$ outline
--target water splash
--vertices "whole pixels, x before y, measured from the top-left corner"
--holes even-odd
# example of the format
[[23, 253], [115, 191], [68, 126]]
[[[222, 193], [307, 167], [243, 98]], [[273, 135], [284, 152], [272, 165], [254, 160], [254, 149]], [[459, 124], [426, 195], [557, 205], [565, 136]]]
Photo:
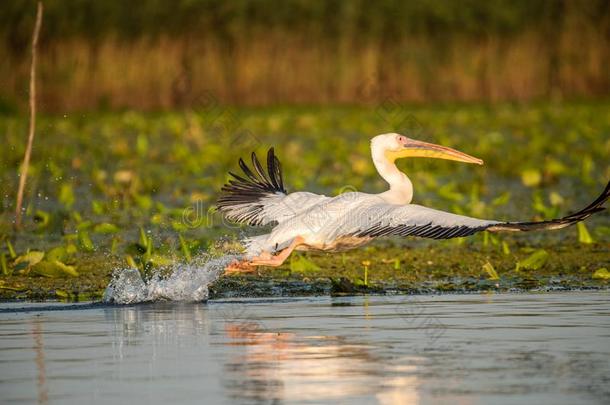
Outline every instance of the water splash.
[[208, 286], [220, 277], [228, 264], [240, 257], [236, 255], [225, 255], [219, 258], [201, 257], [190, 263], [177, 263], [170, 268], [171, 276], [164, 276], [157, 272], [147, 281], [143, 280], [138, 269], [125, 269], [115, 272], [104, 294], [103, 301], [108, 303], [123, 304], [129, 304], [162, 300], [195, 302], [207, 300], [209, 292]]

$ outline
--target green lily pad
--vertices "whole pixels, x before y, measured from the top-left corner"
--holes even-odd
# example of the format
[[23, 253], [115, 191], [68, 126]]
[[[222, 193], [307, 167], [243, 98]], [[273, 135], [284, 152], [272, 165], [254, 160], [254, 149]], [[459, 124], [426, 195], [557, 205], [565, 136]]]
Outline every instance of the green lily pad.
[[58, 246], [48, 251], [45, 256], [47, 261], [57, 261], [64, 262], [70, 258], [76, 251], [76, 246], [70, 244], [66, 246]]
[[84, 220], [86, 221], [79, 221], [78, 226], [77, 224], [76, 228], [78, 231], [85, 230], [89, 229], [92, 225], [92, 222], [88, 220]]
[[95, 233], [102, 234], [111, 234], [119, 232], [120, 229], [115, 225], [111, 223], [100, 223], [93, 228], [93, 232]]
[[610, 271], [607, 270], [609, 269], [604, 268], [600, 268], [595, 271], [592, 276], [593, 279], [602, 279], [606, 280], [610, 279]]
[[70, 294], [67, 292], [63, 290], [57, 289], [55, 292], [56, 296], [61, 299], [66, 299], [70, 297]]
[[89, 234], [85, 231], [83, 230], [78, 232], [78, 239], [80, 247], [83, 251], [88, 252], [93, 252], [95, 249], [95, 247], [89, 236]]
[[56, 261], [42, 261], [32, 267], [31, 273], [35, 275], [52, 278], [76, 277], [80, 274], [75, 270], [75, 267], [67, 265], [59, 261], [55, 260]]
[[525, 259], [517, 263], [517, 270], [521, 269], [528, 270], [537, 270], [543, 267], [546, 263], [549, 257], [549, 253], [543, 249], [537, 250]]
[[40, 262], [44, 257], [46, 253], [39, 251], [31, 251], [27, 253], [17, 257], [14, 262], [14, 269], [16, 271], [29, 269], [33, 266]]

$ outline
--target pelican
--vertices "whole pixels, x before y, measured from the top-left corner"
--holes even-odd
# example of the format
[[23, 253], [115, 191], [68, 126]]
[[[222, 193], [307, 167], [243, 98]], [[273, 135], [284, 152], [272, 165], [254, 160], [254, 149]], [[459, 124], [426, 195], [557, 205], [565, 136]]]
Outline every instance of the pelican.
[[451, 148], [417, 140], [395, 133], [377, 135], [371, 141], [371, 152], [373, 163], [379, 174], [389, 185], [389, 190], [378, 194], [358, 192], [348, 192], [332, 197], [302, 191], [288, 193], [284, 187], [280, 162], [271, 147], [267, 154], [267, 171], [263, 167], [254, 152], [251, 156], [252, 169], [241, 158], [238, 163], [244, 174], [238, 175], [230, 172], [231, 180], [221, 188], [222, 193], [217, 203], [218, 210], [230, 221], [255, 226], [273, 226], [270, 233], [246, 238], [244, 242], [246, 250], [242, 258], [227, 267], [227, 272], [242, 271], [252, 271], [255, 266], [280, 266], [294, 250], [313, 250], [333, 252], [351, 249], [367, 244], [375, 238], [393, 236], [411, 236], [438, 239], [444, 239], [468, 236], [481, 231], [496, 232], [508, 232], [561, 229], [583, 220], [595, 213], [604, 210], [602, 206], [610, 196], [610, 181], [598, 198], [582, 210], [558, 219], [535, 222], [507, 222], [474, 218], [441, 211], [411, 203], [413, 196], [413, 185], [409, 178], [397, 168], [395, 161], [400, 158], [426, 157], [482, 165], [482, 160]]

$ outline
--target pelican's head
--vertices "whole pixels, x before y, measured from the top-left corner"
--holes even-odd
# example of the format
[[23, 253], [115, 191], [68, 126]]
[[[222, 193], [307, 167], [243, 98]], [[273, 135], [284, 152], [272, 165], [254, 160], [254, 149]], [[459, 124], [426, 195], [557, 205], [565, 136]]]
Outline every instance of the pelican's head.
[[399, 134], [392, 133], [375, 136], [371, 141], [371, 146], [373, 153], [378, 152], [382, 152], [389, 161], [394, 162], [396, 159], [410, 157], [425, 157], [451, 160], [482, 165], [484, 161], [451, 148], [421, 141], [415, 140]]

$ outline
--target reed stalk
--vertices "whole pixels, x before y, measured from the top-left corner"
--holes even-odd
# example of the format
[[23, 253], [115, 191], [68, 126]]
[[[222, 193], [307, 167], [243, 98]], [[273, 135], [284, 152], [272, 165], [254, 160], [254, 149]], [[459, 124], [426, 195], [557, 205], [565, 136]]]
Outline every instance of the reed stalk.
[[35, 133], [36, 119], [36, 72], [37, 50], [39, 35], [42, 22], [43, 8], [42, 2], [38, 2], [37, 9], [36, 20], [32, 40], [30, 74], [30, 86], [29, 99], [30, 115], [28, 139], [20, 174], [19, 185], [17, 196], [14, 226], [16, 230], [21, 229], [23, 199], [27, 178]]

